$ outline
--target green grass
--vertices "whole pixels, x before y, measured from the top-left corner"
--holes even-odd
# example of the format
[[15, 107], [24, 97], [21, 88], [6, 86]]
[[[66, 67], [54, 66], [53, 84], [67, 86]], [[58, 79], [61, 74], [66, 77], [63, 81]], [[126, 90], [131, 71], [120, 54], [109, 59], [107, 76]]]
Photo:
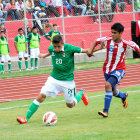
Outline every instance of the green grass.
[[[11, 73], [7, 73], [7, 72], [4, 74], [0, 74], [0, 79], [8, 78], [17, 77], [29, 76], [36, 75], [46, 74], [50, 74], [52, 70], [52, 67], [43, 67], [38, 70], [26, 71], [18, 72], [20, 71], [14, 71]], [[75, 70], [80, 70], [89, 69], [102, 68], [104, 62], [102, 61], [98, 61], [94, 62], [90, 62], [76, 63], [75, 66]], [[136, 64], [140, 64], [140, 59], [126, 59], [126, 65]]]
[[[52, 101], [59, 101], [64, 100], [64, 96], [60, 96], [54, 99], [53, 98], [49, 98], [45, 100], [45, 104], [41, 104], [38, 110], [31, 119], [28, 124], [19, 125], [16, 121], [17, 114], [21, 116], [26, 114], [28, 107], [21, 107], [24, 105], [30, 105], [33, 100], [16, 101], [5, 103], [0, 104], [0, 121], [1, 119], [0, 128], [0, 140], [139, 140], [140, 120], [140, 105], [139, 101], [140, 97], [140, 86], [131, 87], [123, 89], [121, 91], [137, 91], [129, 93], [128, 101], [129, 105], [127, 109], [123, 109], [120, 99], [114, 97], [111, 104], [110, 113], [108, 118], [103, 118], [98, 116], [97, 112], [103, 108], [104, 100], [104, 92], [99, 92], [89, 93], [90, 101], [88, 106], [84, 106], [82, 102], [81, 102], [75, 107], [71, 109], [66, 107], [64, 101], [53, 103], [49, 103]], [[47, 127], [43, 125], [42, 120], [43, 114], [47, 111], [52, 111], [56, 113], [58, 117], [58, 121], [56, 126]], [[21, 106], [19, 107], [7, 110], [1, 110], [2, 108], [9, 107], [13, 107], [16, 106]], [[91, 97], [97, 95], [103, 95], [98, 97]]]

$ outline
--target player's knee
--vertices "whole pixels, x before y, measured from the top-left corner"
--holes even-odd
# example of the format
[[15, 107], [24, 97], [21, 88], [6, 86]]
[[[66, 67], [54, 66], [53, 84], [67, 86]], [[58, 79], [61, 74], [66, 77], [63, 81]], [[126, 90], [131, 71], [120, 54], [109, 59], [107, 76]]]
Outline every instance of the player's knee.
[[28, 60], [28, 57], [25, 57], [25, 60]]
[[67, 107], [72, 108], [73, 108], [75, 104], [73, 103], [66, 103]]
[[112, 87], [110, 83], [108, 82], [106, 82], [105, 85], [105, 89], [108, 90], [112, 89]]
[[46, 96], [47, 95], [41, 94], [37, 97], [37, 99], [36, 100], [41, 103], [45, 100]]

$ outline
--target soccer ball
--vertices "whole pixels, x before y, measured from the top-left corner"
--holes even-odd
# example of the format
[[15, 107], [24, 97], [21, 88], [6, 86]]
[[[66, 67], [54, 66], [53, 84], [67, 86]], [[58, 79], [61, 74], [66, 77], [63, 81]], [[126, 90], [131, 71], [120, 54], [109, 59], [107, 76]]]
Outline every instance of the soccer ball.
[[46, 112], [43, 116], [43, 121], [44, 125], [51, 126], [56, 124], [57, 122], [57, 117], [55, 113], [53, 112]]

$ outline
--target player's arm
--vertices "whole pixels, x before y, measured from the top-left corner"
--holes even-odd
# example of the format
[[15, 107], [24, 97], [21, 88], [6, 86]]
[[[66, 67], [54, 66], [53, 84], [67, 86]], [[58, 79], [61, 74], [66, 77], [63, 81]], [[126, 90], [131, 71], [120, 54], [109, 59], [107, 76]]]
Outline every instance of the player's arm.
[[[101, 50], [105, 48], [104, 40], [102, 38], [101, 40], [97, 41], [99, 40], [95, 40], [92, 44], [90, 48], [88, 49], [88, 53], [86, 54], [90, 57], [93, 56], [93, 52], [95, 52]], [[99, 44], [101, 45], [99, 47], [95, 47]]]
[[82, 48], [81, 53], [88, 53], [88, 49], [83, 49]]
[[40, 53], [39, 56], [39, 58], [45, 58], [49, 56], [50, 56], [50, 52], [49, 52], [45, 54]]
[[51, 32], [49, 32], [43, 36], [48, 40], [51, 40], [50, 35], [51, 37]]
[[18, 54], [17, 43], [18, 39], [17, 36], [15, 38], [14, 45], [16, 49], [16, 50]]
[[137, 52], [140, 57], [140, 49], [138, 45], [134, 42], [133, 41], [129, 41], [129, 43], [127, 45], [132, 48], [135, 52]]
[[28, 43], [28, 41], [25, 35], [25, 45], [26, 49], [25, 51], [27, 54]]

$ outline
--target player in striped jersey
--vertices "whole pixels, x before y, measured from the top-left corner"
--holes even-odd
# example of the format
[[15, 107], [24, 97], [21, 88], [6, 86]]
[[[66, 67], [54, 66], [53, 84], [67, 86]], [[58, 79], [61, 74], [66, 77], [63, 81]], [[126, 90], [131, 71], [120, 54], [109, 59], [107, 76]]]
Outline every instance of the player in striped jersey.
[[[105, 90], [106, 92], [104, 100], [104, 107], [103, 111], [99, 111], [98, 114], [104, 117], [108, 117], [109, 110], [113, 94], [116, 98], [117, 97], [122, 99], [123, 107], [126, 108], [128, 104], [127, 102], [127, 98], [128, 94], [122, 92], [117, 89], [116, 90], [116, 85], [119, 84], [120, 80], [124, 77], [125, 71], [125, 60], [126, 50], [129, 46], [130, 47], [140, 55], [140, 50], [138, 45], [132, 41], [127, 41], [123, 39], [121, 37], [124, 30], [124, 26], [123, 25], [119, 23], [115, 23], [111, 28], [111, 32], [112, 36], [111, 37], [107, 37], [99, 38], [95, 41], [93, 43], [88, 52], [88, 56], [92, 56], [93, 55], [92, 53], [101, 49], [106, 48], [107, 54], [106, 60], [105, 60], [103, 68], [104, 76], [106, 81], [105, 86]], [[101, 46], [99, 47], [95, 47], [100, 44]]]

